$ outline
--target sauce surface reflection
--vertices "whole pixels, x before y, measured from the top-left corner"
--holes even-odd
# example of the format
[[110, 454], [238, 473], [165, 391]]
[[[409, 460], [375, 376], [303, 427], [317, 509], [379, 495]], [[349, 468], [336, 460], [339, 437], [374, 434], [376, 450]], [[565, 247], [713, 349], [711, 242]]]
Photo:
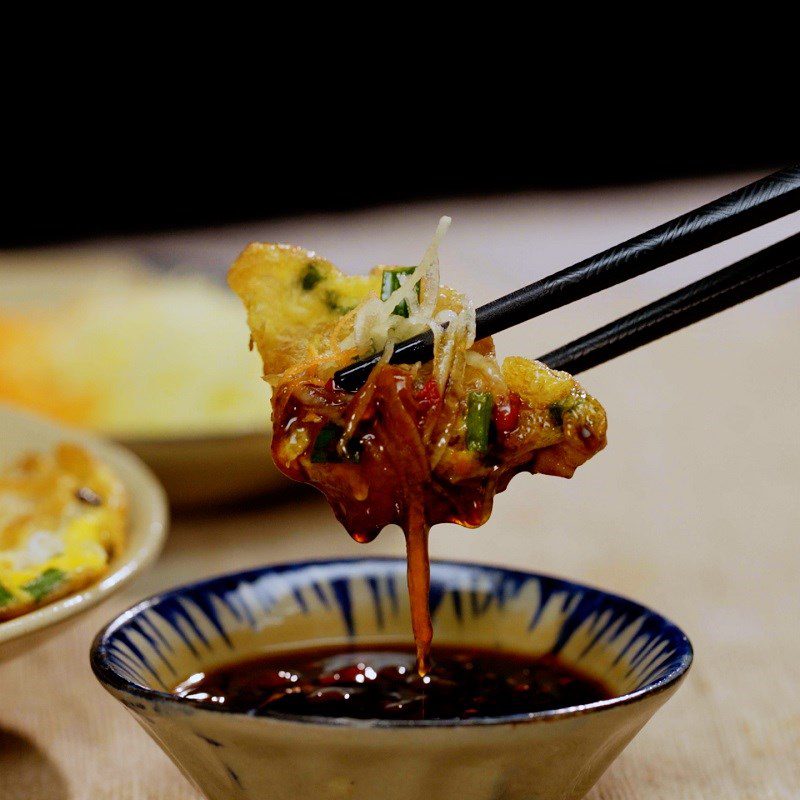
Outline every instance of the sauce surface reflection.
[[415, 653], [408, 647], [380, 645], [373, 647], [330, 647], [270, 654], [225, 666], [209, 673], [193, 676], [173, 690], [178, 695], [212, 705], [223, 705], [230, 710], [257, 715], [276, 713], [320, 717], [393, 720], [444, 720], [517, 715], [573, 706], [610, 698], [610, 692], [601, 682], [582, 674], [551, 657], [535, 658], [523, 654], [453, 646], [434, 646], [429, 673], [422, 678], [417, 672]]

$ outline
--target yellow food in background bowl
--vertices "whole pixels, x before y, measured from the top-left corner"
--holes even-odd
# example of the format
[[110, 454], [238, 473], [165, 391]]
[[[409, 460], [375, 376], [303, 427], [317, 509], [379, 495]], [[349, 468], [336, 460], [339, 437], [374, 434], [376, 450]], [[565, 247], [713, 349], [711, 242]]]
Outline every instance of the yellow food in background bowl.
[[63, 279], [53, 297], [48, 295], [32, 267], [29, 292], [19, 273], [10, 292], [0, 284], [0, 400], [44, 414], [61, 422], [97, 431], [125, 444], [152, 468], [166, 489], [174, 508], [208, 506], [258, 495], [287, 485], [269, 457], [270, 420], [267, 412], [270, 387], [261, 380], [260, 358], [245, 347], [249, 334], [236, 297], [229, 290], [201, 277], [175, 274], [158, 275], [141, 270], [110, 273], [107, 282], [100, 271], [75, 271], [75, 284], [85, 280], [84, 290], [65, 291]]
[[126, 536], [128, 502], [125, 490], [113, 471], [77, 445], [61, 444], [52, 452], [30, 454], [21, 458], [0, 472], [0, 621], [16, 617], [75, 592], [96, 581], [107, 572], [111, 559], [122, 551]]
[[248, 336], [236, 299], [221, 287], [198, 278], [177, 276], [134, 280], [127, 286], [114, 285], [113, 290], [92, 289], [84, 298], [52, 308], [9, 309], [0, 313], [0, 398], [71, 424], [86, 427], [123, 439], [235, 434], [269, 429], [264, 409], [269, 387], [258, 380], [261, 370], [258, 357], [241, 346]]

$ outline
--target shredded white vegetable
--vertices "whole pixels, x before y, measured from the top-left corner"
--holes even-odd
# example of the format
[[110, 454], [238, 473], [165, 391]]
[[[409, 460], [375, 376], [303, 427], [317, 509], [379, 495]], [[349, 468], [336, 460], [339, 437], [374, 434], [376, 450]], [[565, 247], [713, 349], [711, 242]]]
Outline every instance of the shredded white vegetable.
[[466, 302], [466, 308], [465, 308], [467, 324], [467, 341], [466, 345], [468, 349], [474, 344], [476, 337], [476, 315], [472, 298], [465, 296]]
[[[390, 336], [396, 341], [409, 338], [427, 328], [435, 310], [439, 289], [439, 271], [438, 248], [451, 222], [450, 217], [442, 217], [432, 241], [419, 264], [410, 275], [399, 275], [400, 285], [384, 302], [374, 297], [366, 301], [357, 311], [352, 336], [342, 342], [342, 347], [355, 347], [363, 357], [384, 347]], [[393, 310], [405, 301], [409, 310], [409, 317], [396, 315]]]
[[[451, 223], [451, 217], [443, 216], [440, 220], [432, 241], [419, 264], [411, 274], [398, 276], [400, 284], [385, 301], [374, 297], [363, 303], [356, 313], [352, 335], [340, 343], [343, 348], [355, 347], [362, 357], [384, 349], [383, 363], [389, 360], [385, 353], [388, 344], [410, 338], [429, 328], [434, 335], [434, 372], [440, 391], [444, 391], [453, 365], [457, 342], [462, 346], [470, 347], [475, 340], [475, 311], [471, 301], [462, 297], [463, 309], [460, 313], [450, 310], [436, 312], [440, 286], [439, 247]], [[410, 313], [405, 317], [394, 313], [395, 308], [405, 302]]]
[[474, 351], [468, 350], [466, 354], [466, 362], [472, 367], [483, 372], [495, 382], [501, 385], [504, 381], [500, 369], [494, 361], [479, 353]]

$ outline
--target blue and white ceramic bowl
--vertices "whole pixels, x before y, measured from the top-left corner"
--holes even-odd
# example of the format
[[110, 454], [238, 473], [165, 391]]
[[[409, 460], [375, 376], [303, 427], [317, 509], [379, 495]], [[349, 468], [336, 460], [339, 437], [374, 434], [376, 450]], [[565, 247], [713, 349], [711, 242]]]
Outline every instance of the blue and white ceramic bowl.
[[410, 641], [410, 620], [403, 559], [360, 559], [281, 564], [209, 579], [148, 599], [122, 614], [97, 636], [91, 654], [93, 670], [106, 689], [125, 705], [193, 783], [211, 800], [376, 800], [569, 800], [581, 798], [659, 707], [674, 693], [691, 664], [692, 648], [685, 635], [667, 619], [630, 600], [566, 580], [495, 567], [445, 562], [432, 563], [431, 604], [437, 642], [487, 647], [541, 655], [549, 652], [606, 683], [616, 695], [613, 699], [531, 715], [451, 721], [401, 722], [273, 716], [254, 717], [174, 697], [169, 690], [190, 675], [267, 650], [343, 642]]

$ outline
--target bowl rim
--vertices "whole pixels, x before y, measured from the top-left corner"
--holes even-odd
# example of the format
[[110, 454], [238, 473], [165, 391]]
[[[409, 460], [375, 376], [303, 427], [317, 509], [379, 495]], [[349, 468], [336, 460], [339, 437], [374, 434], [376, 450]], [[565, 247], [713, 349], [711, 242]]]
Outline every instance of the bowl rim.
[[372, 565], [406, 566], [406, 558], [387, 556], [362, 556], [278, 562], [252, 568], [217, 574], [165, 590], [144, 599], [115, 617], [96, 634], [90, 650], [90, 664], [96, 678], [107, 689], [129, 694], [144, 700], [257, 721], [275, 721], [305, 725], [311, 724], [329, 727], [362, 728], [418, 729], [528, 724], [572, 717], [633, 704], [677, 686], [686, 675], [693, 661], [694, 651], [688, 636], [670, 619], [640, 603], [617, 593], [551, 574], [517, 569], [495, 564], [441, 559], [432, 559], [430, 563], [432, 572], [435, 567], [500, 571], [506, 575], [552, 581], [587, 591], [593, 591], [661, 620], [667, 630], [672, 629], [681, 651], [674, 654], [678, 662], [668, 673], [636, 690], [604, 700], [550, 710], [493, 717], [435, 720], [393, 720], [297, 715], [275, 712], [255, 716], [218, 705], [210, 705], [138, 684], [116, 671], [108, 659], [107, 643], [117, 630], [142, 612], [179, 593], [195, 590], [218, 581], [252, 578], [278, 570], [286, 571], [317, 567]]
[[[129, 518], [127, 538], [121, 554], [112, 561], [108, 573], [84, 589], [11, 619], [0, 622], [0, 646], [55, 625], [98, 604], [115, 591], [131, 581], [134, 577], [156, 560], [165, 542], [169, 524], [168, 502], [163, 488], [149, 468], [134, 454], [119, 444], [82, 430], [65, 426], [43, 416], [0, 402], [0, 412], [16, 416], [40, 427], [61, 442], [74, 442], [84, 447], [114, 470], [129, 494], [129, 509], [137, 500], [145, 513], [135, 524], [144, 531], [141, 543], [133, 550], [131, 543], [134, 521]], [[30, 449], [38, 449], [34, 441]], [[130, 485], [132, 480], [137, 484], [135, 488]]]

